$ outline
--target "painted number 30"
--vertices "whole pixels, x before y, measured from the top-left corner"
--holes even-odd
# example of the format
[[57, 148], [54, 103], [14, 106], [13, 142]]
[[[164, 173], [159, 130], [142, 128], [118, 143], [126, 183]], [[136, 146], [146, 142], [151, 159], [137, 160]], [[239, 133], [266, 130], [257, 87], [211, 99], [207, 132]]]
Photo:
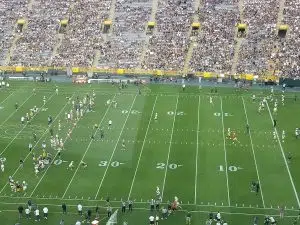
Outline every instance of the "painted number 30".
[[[109, 161], [100, 161], [100, 163], [98, 165], [101, 167], [107, 167], [109, 163], [107, 162]], [[119, 167], [121, 163], [117, 161], [113, 161], [115, 162], [111, 162], [110, 165], [112, 167]]]

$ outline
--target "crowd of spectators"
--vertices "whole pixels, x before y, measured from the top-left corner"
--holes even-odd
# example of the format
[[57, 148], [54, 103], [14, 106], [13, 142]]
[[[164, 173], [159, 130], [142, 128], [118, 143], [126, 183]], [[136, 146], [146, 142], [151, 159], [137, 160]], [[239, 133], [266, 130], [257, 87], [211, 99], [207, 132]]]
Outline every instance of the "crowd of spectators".
[[[291, 76], [298, 73], [300, 69], [300, 54], [298, 50], [300, 46], [300, 2], [296, 0], [285, 1], [282, 23], [290, 25], [286, 38], [278, 38], [276, 25], [280, 14], [280, 0], [242, 0], [242, 6], [240, 0], [201, 0], [198, 8], [195, 0], [78, 0], [57, 0], [53, 1], [41, 0], [0, 0], [0, 64], [4, 66], [11, 48], [9, 65], [40, 66], [96, 66], [104, 68], [139, 68], [149, 70], [157, 69], [168, 70], [183, 70], [190, 43], [195, 43], [189, 65], [190, 72], [205, 71], [221, 73], [230, 73], [232, 69], [236, 43], [236, 25], [241, 22], [247, 24], [247, 32], [246, 37], [242, 39], [237, 62], [237, 73], [250, 73], [259, 74], [272, 70], [280, 70], [284, 74]], [[191, 28], [195, 16], [201, 25], [200, 32], [192, 35]], [[16, 28], [16, 21], [20, 18], [24, 18], [27, 22], [21, 33]], [[111, 30], [106, 35], [103, 31], [103, 24], [104, 20], [112, 20]], [[154, 12], [156, 25], [152, 32], [148, 33], [147, 23], [152, 19]], [[60, 23], [63, 19], [68, 19], [68, 26], [62, 34], [59, 33]]]
[[190, 68], [194, 71], [206, 71], [220, 73], [225, 73], [230, 72], [233, 61], [235, 40], [235, 27], [239, 20], [239, 15], [238, 0], [205, 0], [201, 8], [199, 8], [198, 13], [201, 23], [201, 30], [196, 37], [196, 45], [193, 52], [193, 56], [190, 62]]
[[260, 74], [265, 72], [270, 69], [270, 67], [272, 64], [271, 60], [271, 56], [274, 51], [277, 41], [277, 31], [276, 27], [278, 15], [279, 7], [279, 0], [267, 0], [263, 1], [255, 0], [244, 0], [244, 21], [248, 26], [248, 30], [247, 37], [242, 41], [241, 48], [239, 54], [239, 61], [237, 69], [237, 73], [243, 73]]

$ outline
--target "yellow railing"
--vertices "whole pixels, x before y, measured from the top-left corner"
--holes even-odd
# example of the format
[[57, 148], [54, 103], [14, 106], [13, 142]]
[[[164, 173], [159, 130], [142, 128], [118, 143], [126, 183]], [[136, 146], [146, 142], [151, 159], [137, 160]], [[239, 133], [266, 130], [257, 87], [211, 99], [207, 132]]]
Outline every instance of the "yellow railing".
[[[133, 69], [121, 69], [123, 68], [113, 69], [94, 68], [88, 67], [72, 67], [71, 69], [74, 74], [79, 73], [85, 73], [90, 72], [106, 74], [115, 74], [122, 75], [126, 74], [135, 75], [145, 75], [166, 76], [182, 76], [184, 75], [183, 71], [167, 70], [155, 70]], [[12, 66], [0, 66], [0, 71], [13, 72], [21, 73], [24, 72], [46, 72], [49, 70], [67, 71], [67, 67], [34, 67]], [[218, 73], [212, 72], [195, 72], [194, 74], [199, 77], [208, 78], [217, 78], [221, 76]], [[254, 80], [255, 77], [254, 74], [242, 74], [234, 76], [226, 75], [224, 77], [231, 77], [249, 80]], [[259, 76], [259, 80], [271, 80], [275, 81], [279, 78], [270, 73], [263, 75]]]

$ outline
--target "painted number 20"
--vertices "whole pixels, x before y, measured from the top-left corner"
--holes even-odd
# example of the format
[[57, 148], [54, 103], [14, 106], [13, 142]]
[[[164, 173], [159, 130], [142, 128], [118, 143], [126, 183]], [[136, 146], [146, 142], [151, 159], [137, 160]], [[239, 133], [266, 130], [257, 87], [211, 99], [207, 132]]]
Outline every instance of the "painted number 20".
[[170, 170], [171, 169], [176, 169], [180, 166], [182, 165], [179, 165], [172, 163], [168, 165], [164, 164], [166, 163], [157, 163], [156, 168], [159, 169], [165, 169], [167, 165]]

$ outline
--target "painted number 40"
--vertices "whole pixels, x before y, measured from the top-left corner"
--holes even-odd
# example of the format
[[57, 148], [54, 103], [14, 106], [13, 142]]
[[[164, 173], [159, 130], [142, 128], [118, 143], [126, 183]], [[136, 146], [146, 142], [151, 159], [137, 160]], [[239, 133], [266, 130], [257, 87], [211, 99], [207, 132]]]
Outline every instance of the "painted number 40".
[[170, 169], [178, 169], [176, 168], [183, 166], [181, 165], [180, 165], [173, 163], [167, 165], [164, 163], [157, 163], [156, 168], [159, 169], [165, 169], [166, 167], [166, 166]]

